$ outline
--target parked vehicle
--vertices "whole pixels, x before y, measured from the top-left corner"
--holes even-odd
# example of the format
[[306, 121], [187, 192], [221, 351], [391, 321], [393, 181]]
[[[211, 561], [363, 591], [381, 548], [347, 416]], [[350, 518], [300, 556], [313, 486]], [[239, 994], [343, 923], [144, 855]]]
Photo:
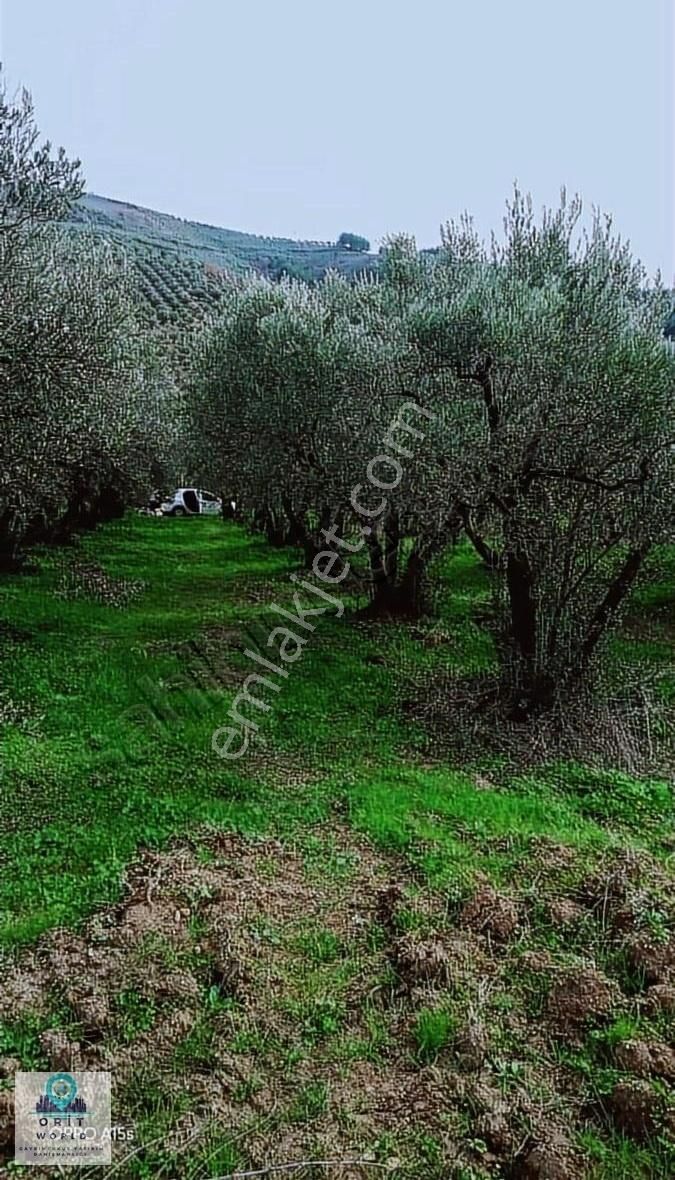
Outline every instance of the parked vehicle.
[[222, 512], [222, 500], [212, 493], [201, 489], [191, 488], [178, 488], [171, 498], [161, 503], [160, 507], [163, 515], [178, 516], [199, 515], [197, 514], [217, 515]]

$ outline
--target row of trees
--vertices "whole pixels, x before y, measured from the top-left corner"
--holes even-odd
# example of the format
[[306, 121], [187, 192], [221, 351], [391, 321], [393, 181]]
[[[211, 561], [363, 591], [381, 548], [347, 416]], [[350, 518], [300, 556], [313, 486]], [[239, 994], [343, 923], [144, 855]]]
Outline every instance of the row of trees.
[[[412, 239], [399, 237], [385, 244], [380, 275], [351, 282], [332, 274], [318, 287], [253, 279], [233, 284], [219, 320], [204, 341], [196, 377], [197, 429], [209, 478], [236, 490], [241, 507], [274, 543], [298, 543], [310, 561], [317, 550], [346, 537], [365, 547], [371, 570], [371, 610], [414, 614], [424, 609], [425, 580], [431, 560], [463, 530], [494, 575], [503, 675], [513, 710], [520, 717], [552, 704], [559, 694], [591, 678], [606, 634], [616, 621], [654, 546], [674, 537], [675, 359], [662, 334], [668, 310], [668, 294], [648, 280], [606, 220], [596, 215], [589, 231], [579, 233], [580, 203], [562, 198], [559, 209], [536, 220], [529, 200], [516, 192], [505, 219], [503, 241], [484, 247], [468, 219], [445, 227], [439, 252], [420, 256]], [[400, 463], [399, 479], [384, 493], [363, 478], [370, 461], [385, 451]], [[418, 419], [397, 445], [390, 432], [403, 404], [419, 408]], [[353, 506], [356, 486], [374, 530], [359, 543], [365, 515]]]
[[78, 161], [69, 161], [62, 150], [53, 154], [49, 143], [41, 144], [29, 95], [12, 102], [0, 91], [0, 567], [13, 568], [31, 543], [65, 539], [75, 530], [121, 514], [129, 500], [158, 478], [167, 461], [173, 466], [181, 418], [178, 396], [161, 363], [158, 350], [138, 324], [133, 286], [122, 259], [102, 242], [59, 228], [83, 188]]
[[150, 487], [189, 468], [203, 484], [218, 483], [273, 544], [298, 544], [308, 563], [329, 544], [354, 569], [367, 570], [371, 613], [416, 615], [422, 611], [431, 563], [462, 531], [493, 573], [503, 677], [513, 709], [522, 716], [551, 705], [560, 693], [591, 678], [600, 650], [655, 546], [674, 537], [675, 471], [675, 354], [661, 334], [670, 303], [600, 216], [580, 235], [580, 203], [566, 200], [537, 222], [530, 201], [517, 192], [507, 211], [503, 240], [484, 247], [468, 219], [445, 227], [439, 251], [420, 254], [412, 238], [398, 237], [384, 244], [379, 272], [350, 281], [332, 273], [319, 285], [233, 278], [215, 321], [189, 347], [193, 384], [189, 441], [181, 395], [187, 352], [176, 348], [173, 374], [166, 370], [166, 351], [139, 325], [132, 282], [112, 248], [57, 227], [83, 189], [78, 164], [40, 144], [29, 97], [11, 103], [0, 93], [0, 563], [11, 566], [32, 542], [67, 538], [72, 531], [120, 513]]

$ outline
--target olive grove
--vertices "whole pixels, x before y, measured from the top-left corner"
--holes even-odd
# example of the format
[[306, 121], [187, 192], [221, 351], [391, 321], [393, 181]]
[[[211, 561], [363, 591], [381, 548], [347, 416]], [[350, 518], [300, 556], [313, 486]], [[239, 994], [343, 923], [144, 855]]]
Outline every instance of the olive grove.
[[582, 232], [580, 201], [562, 197], [559, 207], [536, 219], [530, 200], [516, 191], [506, 213], [503, 236], [484, 245], [468, 217], [444, 227], [438, 250], [419, 252], [413, 239], [401, 234], [383, 243], [378, 272], [350, 278], [330, 273], [321, 284], [231, 275], [214, 317], [187, 331], [178, 348], [148, 328], [124, 257], [111, 246], [61, 222], [83, 190], [79, 164], [40, 141], [28, 95], [10, 101], [0, 87], [0, 565], [11, 569], [33, 543], [56, 541], [119, 514], [153, 487], [185, 471], [236, 501], [238, 515], [275, 545], [296, 545], [309, 568], [319, 551], [332, 547], [345, 566], [344, 589], [368, 594], [364, 611], [376, 617], [417, 616], [430, 609], [434, 561], [463, 534], [490, 572], [494, 593], [494, 630], [501, 671], [499, 691], [515, 719], [546, 709], [568, 692], [591, 683], [604, 645], [655, 549], [675, 536], [675, 351], [662, 335], [671, 300], [658, 282], [651, 283], [606, 219], [596, 214]]
[[[456, 515], [452, 504], [438, 512], [438, 489], [428, 484], [421, 436], [440, 461], [439, 442], [426, 414], [416, 415], [411, 410], [431, 388], [419, 371], [418, 354], [406, 334], [398, 285], [366, 278], [355, 284], [333, 274], [319, 287], [290, 282], [275, 285], [257, 278], [232, 285], [225, 312], [203, 342], [197, 377], [199, 413], [196, 433], [204, 443], [203, 460], [210, 480], [235, 494], [240, 511], [275, 544], [298, 544], [309, 566], [332, 530], [346, 537], [360, 522], [372, 521], [372, 531], [357, 545], [368, 571], [374, 611], [414, 614], [422, 607], [424, 566], [447, 539]], [[386, 448], [400, 465], [400, 479], [382, 478], [387, 494], [367, 480], [368, 464]], [[400, 405], [409, 405], [408, 413], [400, 420]], [[406, 248], [394, 242], [392, 253]]]
[[[420, 256], [411, 238], [399, 237], [385, 244], [380, 275], [350, 282], [332, 275], [319, 287], [254, 279], [233, 284], [223, 313], [204, 340], [195, 375], [203, 458], [213, 478], [236, 493], [243, 513], [275, 543], [301, 545], [308, 563], [334, 526], [368, 554], [371, 609], [412, 615], [424, 609], [429, 562], [463, 531], [492, 572], [498, 616], [497, 637], [505, 691], [514, 716], [527, 716], [591, 677], [606, 636], [616, 621], [654, 546], [673, 537], [675, 360], [662, 335], [668, 300], [599, 215], [580, 233], [581, 204], [562, 197], [560, 208], [537, 221], [529, 201], [517, 191], [505, 217], [504, 238], [485, 247], [468, 219], [446, 226], [438, 252]], [[392, 449], [400, 463], [400, 479], [384, 494], [362, 478], [370, 460], [381, 453], [402, 405], [427, 411]], [[365, 538], [354, 488], [365, 490], [372, 532]]]

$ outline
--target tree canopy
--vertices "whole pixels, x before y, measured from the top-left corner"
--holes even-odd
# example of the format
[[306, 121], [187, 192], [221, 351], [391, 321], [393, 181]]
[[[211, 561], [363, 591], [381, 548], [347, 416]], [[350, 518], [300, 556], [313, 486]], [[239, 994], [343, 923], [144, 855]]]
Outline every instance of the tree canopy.
[[[198, 379], [201, 427], [214, 477], [234, 481], [243, 509], [274, 540], [301, 544], [308, 559], [329, 541], [345, 557], [337, 532], [367, 558], [371, 609], [412, 613], [424, 609], [429, 562], [463, 530], [492, 572], [504, 687], [515, 714], [548, 707], [560, 694], [590, 680], [606, 638], [655, 545], [673, 536], [675, 358], [662, 337], [668, 302], [599, 214], [587, 233], [579, 233], [580, 201], [566, 201], [536, 220], [529, 200], [517, 192], [507, 210], [504, 238], [485, 248], [468, 219], [446, 225], [438, 252], [420, 256], [413, 239], [399, 236], [385, 244], [380, 276], [350, 283], [334, 274], [313, 290], [301, 283], [254, 280], [233, 286], [225, 310], [204, 344]], [[384, 444], [404, 405], [418, 407], [416, 430], [403, 454]], [[385, 494], [363, 480], [370, 462], [385, 451], [401, 472]], [[371, 530], [366, 537], [352, 491], [359, 485], [369, 500]]]
[[123, 260], [108, 246], [83, 234], [70, 234], [58, 225], [83, 188], [78, 163], [40, 143], [29, 95], [13, 103], [0, 91], [0, 289], [0, 563], [12, 566], [31, 542], [65, 538], [75, 529], [118, 514], [161, 467], [179, 428], [180, 414], [159, 354], [137, 321], [135, 294]]
[[353, 252], [366, 253], [370, 250], [370, 243], [368, 239], [362, 236], [349, 232], [342, 232], [337, 240], [337, 244], [339, 248]]

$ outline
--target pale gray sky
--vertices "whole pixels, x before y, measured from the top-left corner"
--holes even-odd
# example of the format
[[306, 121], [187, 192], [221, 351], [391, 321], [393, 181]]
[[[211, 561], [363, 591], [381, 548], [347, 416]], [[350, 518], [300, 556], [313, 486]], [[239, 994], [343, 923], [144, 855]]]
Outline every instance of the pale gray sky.
[[1, 54], [11, 88], [22, 82], [32, 91], [44, 133], [83, 160], [89, 190], [193, 219], [264, 234], [332, 240], [346, 228], [367, 235], [375, 246], [387, 231], [415, 232], [420, 246], [436, 243], [440, 223], [468, 208], [482, 232], [501, 227], [504, 203], [516, 178], [539, 205], [556, 201], [561, 183], [609, 213], [651, 271], [660, 266], [668, 283], [673, 281], [673, 0], [418, 0], [404, 4], [386, 0], [2, 0]]

